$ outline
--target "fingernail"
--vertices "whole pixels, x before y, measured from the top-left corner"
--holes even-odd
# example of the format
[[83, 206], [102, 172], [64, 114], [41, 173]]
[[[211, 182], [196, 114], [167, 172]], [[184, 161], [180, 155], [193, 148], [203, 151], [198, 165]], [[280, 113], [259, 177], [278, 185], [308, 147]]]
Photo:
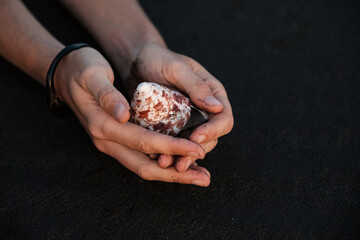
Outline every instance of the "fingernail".
[[195, 138], [195, 142], [197, 142], [199, 144], [204, 142], [206, 138], [206, 136], [204, 135], [199, 135]]
[[114, 107], [114, 116], [115, 120], [116, 120], [120, 122], [123, 118], [125, 114], [126, 110], [126, 108], [124, 104], [120, 102], [117, 102]]
[[202, 169], [200, 170], [209, 176], [210, 179], [211, 177], [211, 175], [209, 171], [205, 169]]
[[192, 181], [192, 184], [204, 187], [205, 186], [206, 186], [205, 182], [201, 180], [196, 180]]
[[200, 153], [196, 152], [190, 152], [186, 155], [189, 156], [194, 157], [198, 159], [198, 158], [202, 158]]
[[215, 97], [211, 96], [206, 96], [204, 100], [207, 105], [214, 106], [222, 106], [221, 102], [218, 101]]

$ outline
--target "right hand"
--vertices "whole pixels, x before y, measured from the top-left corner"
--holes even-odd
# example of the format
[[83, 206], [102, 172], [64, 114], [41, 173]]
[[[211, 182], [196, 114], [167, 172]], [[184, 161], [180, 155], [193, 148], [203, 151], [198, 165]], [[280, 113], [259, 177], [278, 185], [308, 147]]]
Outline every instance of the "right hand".
[[206, 186], [210, 185], [210, 174], [205, 168], [192, 164], [190, 168], [184, 172], [177, 172], [174, 166], [165, 169], [161, 168], [157, 162], [149, 158], [148, 154], [155, 154], [178, 155], [204, 159], [205, 153], [203, 148], [198, 144], [188, 140], [169, 136], [151, 131], [127, 121], [130, 116], [129, 111], [130, 107], [123, 95], [113, 86], [114, 77], [113, 72], [109, 64], [100, 53], [93, 49], [87, 47], [76, 50], [70, 53], [63, 58], [59, 64], [54, 77], [55, 89], [61, 100], [68, 104], [90, 136], [97, 149], [115, 158], [124, 166], [146, 180], [154, 180]]

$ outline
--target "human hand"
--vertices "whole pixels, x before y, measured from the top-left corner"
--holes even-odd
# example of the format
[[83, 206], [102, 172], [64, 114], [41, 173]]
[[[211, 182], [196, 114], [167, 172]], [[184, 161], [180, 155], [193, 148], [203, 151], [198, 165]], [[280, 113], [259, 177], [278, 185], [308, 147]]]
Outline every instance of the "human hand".
[[174, 182], [204, 186], [208, 186], [210, 182], [210, 174], [205, 168], [199, 167], [194, 164], [185, 172], [177, 172], [174, 167], [163, 169], [153, 160], [149, 158], [147, 154], [157, 153], [171, 155], [191, 156], [197, 158], [204, 158], [205, 152], [201, 146], [189, 140], [177, 138], [154, 132], [129, 122], [129, 105], [124, 97], [113, 85], [114, 78], [112, 70], [107, 61], [103, 58], [99, 52], [91, 48], [81, 48], [66, 55], [59, 64], [54, 77], [54, 85], [59, 98], [68, 104], [74, 112], [82, 125], [88, 133], [96, 147], [101, 151], [115, 158], [124, 166], [146, 180], [156, 180], [170, 182]]
[[[232, 110], [225, 90], [222, 84], [203, 67], [193, 59], [173, 52], [169, 50], [162, 45], [154, 43], [150, 43], [145, 45], [140, 50], [132, 67], [131, 74], [126, 83], [126, 85], [131, 87], [130, 93], [132, 93], [136, 85], [142, 81], [154, 82], [179, 89], [188, 95], [197, 107], [210, 113], [210, 119], [208, 123], [203, 124], [194, 130], [189, 139], [200, 144], [209, 152], [216, 146], [218, 138], [230, 132], [233, 126], [233, 119]], [[175, 163], [176, 171], [183, 172], [198, 158], [189, 156], [180, 156]], [[170, 166], [175, 162], [174, 156], [166, 155], [161, 155], [158, 159], [159, 165], [163, 168]], [[151, 157], [157, 157], [155, 154]]]

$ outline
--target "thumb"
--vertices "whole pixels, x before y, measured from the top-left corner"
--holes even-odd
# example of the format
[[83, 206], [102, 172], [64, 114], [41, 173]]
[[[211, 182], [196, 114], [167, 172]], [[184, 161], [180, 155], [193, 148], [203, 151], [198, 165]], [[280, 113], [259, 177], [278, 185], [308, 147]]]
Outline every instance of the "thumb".
[[117, 121], [121, 123], [124, 123], [128, 121], [130, 117], [130, 107], [126, 99], [113, 85], [109, 78], [106, 76], [101, 75], [96, 77], [89, 80], [87, 85], [88, 89], [93, 96], [101, 107], [110, 115]]
[[211, 113], [218, 113], [223, 110], [223, 106], [221, 102], [215, 97], [210, 87], [207, 82], [206, 82], [193, 72], [188, 70], [189, 71], [183, 71], [179, 72], [178, 79], [178, 84], [181, 86], [177, 86], [186, 93], [187, 93], [193, 103], [199, 108]]

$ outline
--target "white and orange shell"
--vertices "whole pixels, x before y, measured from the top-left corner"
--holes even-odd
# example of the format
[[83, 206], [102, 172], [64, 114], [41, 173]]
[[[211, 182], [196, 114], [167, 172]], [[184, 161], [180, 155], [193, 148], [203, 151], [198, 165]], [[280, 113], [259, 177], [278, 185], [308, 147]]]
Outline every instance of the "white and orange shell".
[[144, 82], [139, 84], [134, 94], [131, 104], [131, 121], [141, 126], [151, 130], [173, 136], [177, 135], [185, 126], [190, 119], [191, 113], [191, 104], [190, 99], [179, 92], [153, 82]]

